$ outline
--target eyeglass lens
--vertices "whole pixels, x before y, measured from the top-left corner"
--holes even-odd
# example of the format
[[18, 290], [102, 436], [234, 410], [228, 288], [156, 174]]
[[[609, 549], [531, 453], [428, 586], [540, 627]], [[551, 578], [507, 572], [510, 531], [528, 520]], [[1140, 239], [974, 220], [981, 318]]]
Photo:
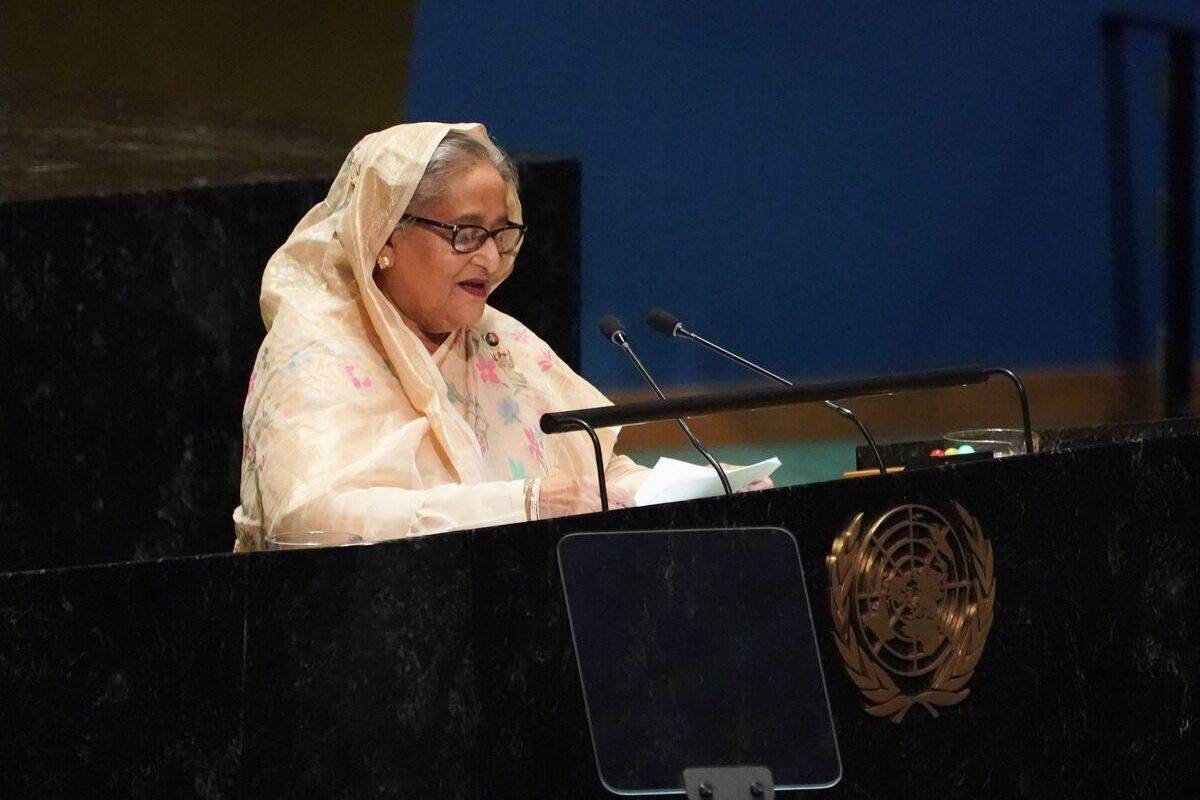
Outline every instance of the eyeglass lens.
[[[452, 245], [457, 252], [466, 253], [474, 252], [482, 247], [491, 234], [485, 228], [473, 226], [465, 226], [459, 228], [453, 238]], [[516, 248], [522, 237], [522, 229], [514, 227], [501, 229], [494, 236], [498, 252], [504, 254], [511, 252]]]

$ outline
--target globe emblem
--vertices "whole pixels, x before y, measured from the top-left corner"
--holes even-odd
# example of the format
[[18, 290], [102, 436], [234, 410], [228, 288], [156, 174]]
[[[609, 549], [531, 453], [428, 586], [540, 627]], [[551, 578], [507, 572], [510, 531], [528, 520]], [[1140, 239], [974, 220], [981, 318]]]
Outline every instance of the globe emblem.
[[851, 615], [866, 648], [882, 666], [897, 676], [916, 677], [937, 669], [947, 659], [974, 599], [970, 557], [962, 534], [933, 508], [908, 504], [884, 515], [868, 530], [852, 591]]
[[848, 675], [867, 701], [865, 712], [901, 724], [912, 707], [921, 707], [937, 718], [939, 710], [958, 704], [970, 694], [969, 684], [980, 661], [994, 618], [996, 586], [992, 548], [979, 523], [960, 503], [951, 502], [955, 524], [930, 506], [904, 505], [886, 512], [867, 528], [863, 513], [858, 513], [833, 543], [826, 561], [830, 582], [830, 607], [834, 641]]

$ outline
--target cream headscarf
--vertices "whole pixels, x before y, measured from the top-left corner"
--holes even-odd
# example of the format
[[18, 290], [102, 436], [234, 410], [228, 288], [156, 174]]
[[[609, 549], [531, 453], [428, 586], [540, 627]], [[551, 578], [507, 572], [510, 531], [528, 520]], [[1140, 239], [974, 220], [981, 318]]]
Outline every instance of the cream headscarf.
[[[462, 131], [496, 152], [482, 125], [423, 123], [396, 126], [364, 137], [348, 155], [325, 200], [310, 211], [266, 265], [260, 301], [267, 334], [251, 376], [243, 418], [244, 444], [240, 506], [233, 515], [240, 548], [259, 549], [270, 532], [322, 530], [357, 533], [370, 540], [525, 520], [523, 478], [555, 473], [584, 478], [595, 473], [590, 439], [579, 433], [542, 438], [536, 419], [546, 411], [601, 405], [608, 401], [555, 356], [548, 346], [517, 321], [489, 307], [478, 324], [453, 335], [432, 357], [372, 279], [376, 257], [408, 205], [431, 156], [448, 131]], [[609, 478], [633, 489], [645, 472], [623, 456], [611, 457], [616, 429], [600, 431]], [[522, 221], [520, 201], [511, 186], [507, 200], [510, 220]], [[513, 256], [503, 258], [504, 278], [513, 268]]]

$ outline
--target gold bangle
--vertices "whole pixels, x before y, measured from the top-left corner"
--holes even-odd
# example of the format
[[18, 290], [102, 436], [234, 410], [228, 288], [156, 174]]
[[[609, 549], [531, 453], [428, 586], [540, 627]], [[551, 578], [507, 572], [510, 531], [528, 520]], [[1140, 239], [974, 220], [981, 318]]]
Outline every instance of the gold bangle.
[[527, 521], [533, 521], [534, 519], [532, 508], [532, 503], [533, 479], [526, 479], [523, 486], [524, 502], [524, 508]]
[[531, 494], [530, 507], [533, 520], [540, 520], [540, 492], [542, 481], [541, 479], [535, 479], [531, 481]]

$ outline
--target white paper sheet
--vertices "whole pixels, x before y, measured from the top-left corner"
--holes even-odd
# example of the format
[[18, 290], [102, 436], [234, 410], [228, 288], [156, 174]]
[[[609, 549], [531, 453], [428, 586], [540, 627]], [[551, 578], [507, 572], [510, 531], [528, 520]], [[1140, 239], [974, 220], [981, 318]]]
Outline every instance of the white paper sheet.
[[[723, 488], [715, 470], [708, 464], [701, 466], [665, 457], [660, 458], [634, 499], [639, 506], [723, 495]], [[737, 491], [749, 484], [769, 476], [782, 464], [778, 458], [773, 457], [752, 465], [725, 469], [732, 490]]]

